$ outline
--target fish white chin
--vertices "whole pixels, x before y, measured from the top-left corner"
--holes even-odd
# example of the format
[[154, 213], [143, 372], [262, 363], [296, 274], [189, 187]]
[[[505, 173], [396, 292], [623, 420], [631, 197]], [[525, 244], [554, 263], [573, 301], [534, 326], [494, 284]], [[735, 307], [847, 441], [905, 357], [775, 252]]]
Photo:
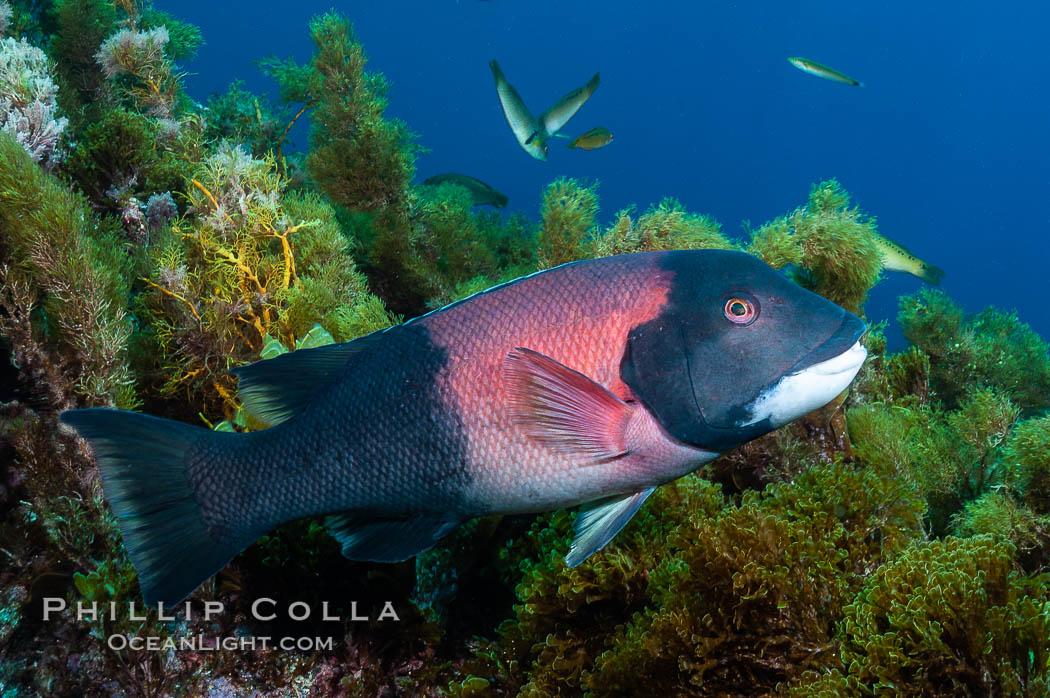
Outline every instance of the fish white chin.
[[750, 418], [738, 426], [748, 426], [768, 418], [775, 429], [828, 403], [841, 393], [852, 381], [867, 356], [867, 351], [858, 341], [848, 350], [832, 358], [783, 377], [775, 384], [762, 393], [750, 408]]

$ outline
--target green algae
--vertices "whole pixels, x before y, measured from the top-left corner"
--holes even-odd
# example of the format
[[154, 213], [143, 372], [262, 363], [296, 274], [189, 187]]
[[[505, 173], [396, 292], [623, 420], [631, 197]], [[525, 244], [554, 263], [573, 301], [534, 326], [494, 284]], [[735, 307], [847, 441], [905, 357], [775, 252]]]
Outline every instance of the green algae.
[[789, 215], [770, 222], [753, 232], [749, 251], [776, 268], [791, 266], [794, 270], [792, 276], [799, 283], [855, 313], [860, 313], [867, 293], [878, 282], [882, 268], [882, 257], [874, 242], [875, 221], [850, 205], [849, 196], [836, 180], [829, 180], [813, 186], [807, 205], [797, 209]]
[[[863, 340], [871, 356], [849, 395], [821, 411], [723, 457], [700, 474], [661, 487], [613, 542], [575, 569], [564, 564], [575, 514], [493, 517], [472, 521], [412, 564], [376, 565], [346, 561], [317, 520], [297, 521], [265, 537], [191, 597], [191, 605], [219, 598], [227, 607], [216, 620], [134, 621], [125, 613], [86, 624], [67, 618], [45, 625], [32, 618], [42, 595], [127, 606], [139, 593], [88, 454], [72, 435], [57, 429], [53, 415], [69, 406], [145, 404], [150, 413], [255, 427], [240, 408], [229, 369], [259, 356], [327, 340], [345, 341], [537, 269], [595, 256], [670, 249], [745, 249], [846, 308], [859, 312], [881, 272], [873, 222], [834, 180], [815, 184], [805, 205], [735, 240], [715, 221], [670, 199], [602, 219], [597, 184], [557, 179], [542, 192], [540, 221], [473, 210], [460, 188], [411, 186], [419, 144], [406, 125], [385, 116], [388, 83], [373, 71], [346, 18], [329, 12], [309, 26], [316, 53], [306, 66], [271, 58], [263, 66], [279, 86], [282, 103], [273, 105], [235, 85], [201, 111], [183, 95], [175, 64], [200, 44], [195, 29], [139, 3], [59, 0], [51, 22], [20, 11], [15, 31], [35, 34], [52, 59], [73, 147], [50, 175], [9, 139], [0, 137], [1, 333], [17, 364], [21, 400], [0, 405], [0, 456], [13, 465], [0, 495], [0, 546], [12, 561], [0, 582], [0, 643], [22, 646], [0, 665], [0, 684], [34, 695], [89, 695], [103, 687], [130, 695], [200, 695], [210, 690], [311, 691], [318, 695], [773, 695], [1037, 695], [1046, 691], [1050, 488], [1050, 360], [1046, 344], [1012, 313], [989, 309], [970, 317], [941, 291], [925, 291], [902, 299], [900, 321], [911, 347], [891, 355], [877, 329]], [[110, 633], [260, 634], [276, 628], [332, 634], [336, 646], [323, 652], [166, 654], [107, 650]], [[249, 620], [249, 601], [262, 595], [328, 601], [345, 614], [351, 601], [394, 600], [403, 624], [264, 625]], [[144, 35], [165, 26], [164, 51], [107, 73], [94, 55], [122, 27]], [[167, 191], [179, 213], [139, 236], [136, 209]], [[309, 152], [295, 154], [286, 133], [306, 113], [312, 120]], [[144, 65], [162, 77], [154, 90], [144, 78]]]

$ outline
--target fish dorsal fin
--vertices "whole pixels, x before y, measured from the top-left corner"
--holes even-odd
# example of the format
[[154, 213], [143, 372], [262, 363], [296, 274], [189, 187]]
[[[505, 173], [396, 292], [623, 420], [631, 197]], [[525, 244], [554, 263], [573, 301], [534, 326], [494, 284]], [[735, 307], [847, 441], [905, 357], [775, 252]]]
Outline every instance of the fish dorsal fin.
[[425, 551], [458, 526], [459, 521], [427, 516], [421, 516], [405, 519], [379, 519], [364, 517], [352, 512], [328, 515], [325, 523], [333, 537], [342, 544], [342, 553], [347, 559], [381, 562], [399, 562]]
[[317, 394], [336, 380], [351, 357], [375, 343], [381, 333], [377, 332], [349, 342], [298, 350], [236, 368], [230, 371], [239, 378], [238, 390], [244, 410], [263, 421], [273, 425], [283, 422], [303, 409]]
[[599, 500], [583, 505], [578, 514], [574, 528], [575, 534], [570, 550], [565, 559], [569, 567], [576, 567], [592, 554], [606, 545], [628, 522], [640, 508], [646, 499], [655, 489], [653, 487], [631, 494]]
[[600, 84], [600, 74], [596, 73], [584, 87], [574, 89], [541, 114], [539, 122], [545, 132], [550, 135], [554, 134], [564, 126], [579, 109], [591, 96]]
[[530, 437], [560, 451], [581, 455], [593, 463], [605, 462], [629, 454], [625, 442], [625, 432], [634, 408], [593, 380], [543, 354], [519, 346], [504, 358], [503, 375], [512, 417]]

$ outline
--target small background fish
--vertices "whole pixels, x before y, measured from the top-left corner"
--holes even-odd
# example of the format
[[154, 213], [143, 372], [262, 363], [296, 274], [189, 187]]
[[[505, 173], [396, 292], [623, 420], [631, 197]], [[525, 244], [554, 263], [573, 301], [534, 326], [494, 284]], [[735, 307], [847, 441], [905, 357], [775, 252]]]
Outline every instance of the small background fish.
[[600, 74], [596, 73], [587, 84], [568, 93], [541, 114], [538, 119], [533, 117], [516, 90], [506, 79], [497, 61], [493, 59], [490, 64], [502, 108], [507, 122], [522, 148], [533, 157], [540, 160], [546, 160], [548, 149], [546, 141], [557, 133], [592, 95], [600, 84]]
[[499, 208], [505, 208], [508, 202], [508, 197], [481, 180], [467, 175], [452, 173], [445, 173], [428, 177], [423, 183], [424, 185], [435, 186], [445, 183], [451, 183], [469, 190], [474, 205], [489, 205]]
[[888, 270], [906, 272], [923, 280], [932, 285], [939, 285], [944, 275], [943, 270], [922, 260], [901, 245], [879, 234], [875, 234], [875, 245], [883, 255], [883, 268]]
[[569, 149], [576, 148], [586, 150], [592, 150], [603, 147], [613, 140], [613, 135], [609, 130], [604, 127], [599, 126], [592, 129], [572, 140], [568, 145]]
[[787, 60], [794, 66], [800, 70], [809, 74], [831, 81], [854, 86], [862, 86], [862, 83], [834, 69], [812, 60], [801, 57], [789, 57]]

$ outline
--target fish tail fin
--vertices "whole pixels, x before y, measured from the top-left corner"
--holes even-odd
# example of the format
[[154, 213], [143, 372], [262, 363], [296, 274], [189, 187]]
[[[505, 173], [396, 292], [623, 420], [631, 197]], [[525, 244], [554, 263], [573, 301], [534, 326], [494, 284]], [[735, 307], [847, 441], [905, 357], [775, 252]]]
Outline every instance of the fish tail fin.
[[209, 439], [218, 436], [203, 428], [139, 413], [101, 408], [68, 410], [61, 415], [61, 421], [73, 427], [91, 446], [98, 461], [105, 492], [118, 522], [129, 557], [138, 573], [143, 598], [149, 606], [161, 601], [169, 607], [185, 598], [202, 583], [221, 569], [245, 546], [223, 542], [210, 533], [189, 476], [188, 455], [191, 447], [201, 439]]
[[505, 77], [499, 65], [497, 60], [494, 59], [489, 62], [489, 66], [492, 73], [497, 86], [502, 82], [505, 81]]
[[923, 263], [920, 274], [918, 274], [919, 278], [932, 285], [939, 285], [945, 274], [943, 270], [938, 267], [931, 265], [927, 263]]

